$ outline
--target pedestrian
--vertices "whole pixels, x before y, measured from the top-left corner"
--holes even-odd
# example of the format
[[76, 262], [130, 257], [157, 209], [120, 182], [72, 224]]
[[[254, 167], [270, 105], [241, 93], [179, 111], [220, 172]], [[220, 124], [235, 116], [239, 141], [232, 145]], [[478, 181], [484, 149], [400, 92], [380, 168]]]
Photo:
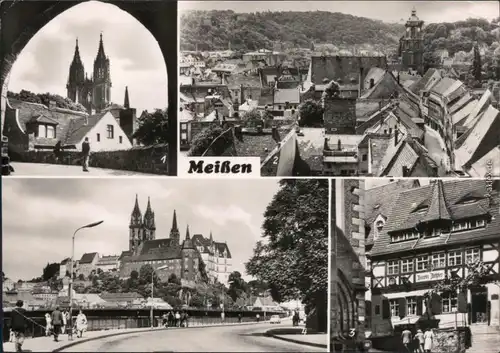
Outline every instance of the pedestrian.
[[167, 327], [168, 325], [168, 317], [167, 313], [164, 313], [162, 317], [162, 323], [163, 327]]
[[260, 320], [260, 316], [257, 312], [256, 317], [256, 321], [259, 322]]
[[424, 349], [426, 353], [431, 353], [432, 347], [433, 345], [434, 335], [431, 329], [427, 329], [424, 334]]
[[45, 332], [47, 337], [51, 334], [52, 326], [52, 324], [51, 315], [48, 313], [45, 314], [45, 319], [46, 323]]
[[83, 334], [87, 329], [87, 319], [85, 315], [82, 311], [83, 310], [79, 310], [79, 314], [77, 315], [76, 322], [77, 334], [77, 338], [82, 338]]
[[67, 314], [66, 310], [63, 310], [62, 315], [62, 319], [63, 323], [62, 325], [61, 334], [65, 334], [66, 333], [67, 319]]
[[185, 312], [185, 326], [187, 329], [189, 322], [189, 316], [187, 312]]
[[24, 342], [25, 337], [27, 328], [27, 322], [26, 311], [23, 307], [23, 301], [19, 299], [16, 303], [16, 307], [12, 310], [11, 317], [11, 329], [14, 335], [14, 339], [16, 352], [22, 352], [22, 346]]
[[185, 319], [185, 313], [183, 310], [180, 316], [180, 327], [184, 327]]
[[83, 171], [85, 172], [89, 172], [88, 167], [89, 167], [90, 147], [90, 143], [88, 137], [85, 137], [85, 139], [83, 143], [82, 144], [82, 163]]
[[415, 336], [415, 340], [418, 345], [417, 350], [418, 353], [424, 353], [424, 335], [421, 329], [418, 329], [416, 334]]
[[59, 307], [55, 307], [57, 308], [52, 312], [51, 316], [52, 324], [52, 328], [54, 340], [56, 342], [58, 342], [58, 337], [60, 333], [61, 328], [63, 324], [63, 315], [61, 311], [60, 312]]
[[402, 341], [405, 348], [408, 353], [412, 352], [411, 351], [410, 347], [411, 343], [412, 334], [410, 330], [407, 328], [405, 328], [402, 333]]
[[224, 322], [225, 318], [225, 313], [223, 310], [221, 313], [221, 321]]
[[171, 310], [168, 314], [168, 325], [169, 327], [173, 327], [174, 325], [173, 326], [174, 320], [174, 315], [172, 311]]
[[238, 315], [238, 323], [241, 323], [242, 321], [242, 316], [240, 312]]
[[178, 327], [180, 326], [180, 318], [181, 318], [179, 313], [178, 310], [175, 314], [175, 326]]
[[61, 155], [62, 145], [61, 147], [61, 142], [60, 140], [55, 144], [54, 149], [54, 154], [56, 162], [57, 163], [59, 163]]

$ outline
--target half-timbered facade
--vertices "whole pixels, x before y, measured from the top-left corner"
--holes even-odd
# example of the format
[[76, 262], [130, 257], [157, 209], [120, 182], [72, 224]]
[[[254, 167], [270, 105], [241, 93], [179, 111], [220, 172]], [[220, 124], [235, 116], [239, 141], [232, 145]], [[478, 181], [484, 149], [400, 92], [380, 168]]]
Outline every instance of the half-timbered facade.
[[378, 235], [370, 252], [371, 268], [371, 301], [369, 309], [372, 337], [391, 335], [396, 325], [415, 324], [422, 314], [427, 312], [424, 297], [438, 282], [447, 279], [467, 276], [469, 269], [468, 265], [481, 260], [487, 268], [489, 283], [481, 286], [469, 286], [466, 291], [467, 307], [466, 313], [459, 313], [459, 293], [454, 291], [450, 293], [439, 293], [441, 307], [435, 317], [439, 322], [439, 327], [445, 327], [483, 322], [493, 325], [499, 325], [499, 295], [500, 211], [500, 195], [498, 191], [498, 181], [494, 182], [486, 180], [462, 180], [445, 182], [441, 181], [432, 181], [429, 185], [400, 192], [395, 203]]

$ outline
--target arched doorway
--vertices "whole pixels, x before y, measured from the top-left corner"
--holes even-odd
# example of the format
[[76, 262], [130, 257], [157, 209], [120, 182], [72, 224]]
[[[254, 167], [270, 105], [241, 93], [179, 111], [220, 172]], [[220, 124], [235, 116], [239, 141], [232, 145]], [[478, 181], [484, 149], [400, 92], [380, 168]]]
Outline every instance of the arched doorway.
[[[171, 128], [167, 131], [169, 144], [168, 153], [169, 174], [173, 175], [177, 174], [177, 79], [177, 3], [168, 1], [102, 1], [116, 6], [131, 15], [146, 28], [157, 41], [164, 59], [167, 70], [168, 96], [168, 123]], [[41, 2], [29, 1], [9, 1], [1, 3], [0, 8], [2, 19], [2, 45], [0, 53], [0, 98], [1, 128], [3, 128], [9, 78], [12, 67], [18, 56], [33, 36], [48, 23], [57, 16], [67, 10], [85, 1], [45, 1]]]

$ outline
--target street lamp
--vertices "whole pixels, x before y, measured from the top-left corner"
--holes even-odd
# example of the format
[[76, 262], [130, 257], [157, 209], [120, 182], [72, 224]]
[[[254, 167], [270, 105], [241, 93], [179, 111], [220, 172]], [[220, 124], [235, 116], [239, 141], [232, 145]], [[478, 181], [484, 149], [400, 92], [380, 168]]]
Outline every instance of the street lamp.
[[103, 223], [103, 220], [96, 222], [85, 225], [75, 230], [75, 231], [72, 237], [72, 250], [70, 262], [70, 271], [69, 292], [69, 301], [70, 305], [69, 316], [69, 323], [72, 327], [73, 323], [72, 320], [72, 307], [73, 309], [72, 301], [72, 293], [73, 277], [73, 273], [74, 269], [73, 269], [75, 241], [75, 237], [78, 231], [85, 228], [92, 228], [97, 226]]
[[152, 266], [151, 283], [151, 299], [150, 314], [151, 328], [154, 328], [154, 275], [156, 271], [164, 269], [168, 267], [168, 265], [163, 265], [165, 266], [161, 266], [156, 269], [155, 270]]

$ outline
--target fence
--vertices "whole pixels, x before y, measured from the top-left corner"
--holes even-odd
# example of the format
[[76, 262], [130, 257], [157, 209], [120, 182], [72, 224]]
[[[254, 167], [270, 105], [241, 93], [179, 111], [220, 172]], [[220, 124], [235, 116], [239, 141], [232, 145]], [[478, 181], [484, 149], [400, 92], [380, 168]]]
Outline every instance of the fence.
[[[133, 310], [130, 311], [129, 315], [124, 315], [123, 310], [116, 316], [111, 315], [107, 309], [106, 316], [98, 315], [99, 311], [96, 310], [92, 313], [86, 311], [88, 326], [87, 331], [95, 331], [117, 329], [130, 329], [151, 327], [151, 322], [148, 310], [143, 310], [139, 311]], [[207, 325], [226, 324], [238, 323], [239, 319], [238, 314], [241, 314], [241, 323], [256, 322], [256, 315], [260, 314], [260, 321], [268, 321], [272, 315], [279, 315], [284, 318], [285, 313], [268, 313], [252, 311], [230, 311], [226, 312], [222, 321], [221, 311], [208, 311], [203, 314], [191, 315], [187, 309], [189, 317], [187, 326], [192, 327]], [[27, 336], [32, 337], [40, 337], [45, 336], [45, 328], [46, 324], [44, 316], [46, 312], [38, 311], [27, 311], [26, 314], [30, 319], [28, 321]], [[9, 337], [10, 319], [10, 312], [4, 312], [2, 330], [3, 342], [8, 341]], [[154, 310], [154, 321], [153, 323], [155, 327], [162, 325], [162, 315], [169, 310]], [[77, 314], [75, 311], [72, 318], [75, 319]]]

